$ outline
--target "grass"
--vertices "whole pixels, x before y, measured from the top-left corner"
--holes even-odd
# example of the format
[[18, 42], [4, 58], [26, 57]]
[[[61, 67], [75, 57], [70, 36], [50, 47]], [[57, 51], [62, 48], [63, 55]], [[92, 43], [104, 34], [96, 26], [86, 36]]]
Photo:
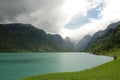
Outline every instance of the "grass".
[[104, 64], [91, 69], [83, 70], [84, 71], [72, 72], [58, 73], [57, 73], [42, 75], [35, 76], [22, 79], [23, 80], [120, 80], [120, 56], [117, 56], [119, 57], [115, 60]]

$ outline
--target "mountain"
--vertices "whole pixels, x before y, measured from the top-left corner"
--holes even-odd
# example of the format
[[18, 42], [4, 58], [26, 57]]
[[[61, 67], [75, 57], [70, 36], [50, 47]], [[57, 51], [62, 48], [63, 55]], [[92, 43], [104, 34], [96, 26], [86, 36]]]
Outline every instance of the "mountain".
[[43, 31], [43, 30], [35, 28], [35, 27], [29, 24], [15, 23], [11, 24], [0, 24], [0, 52], [31, 52], [46, 51], [46, 52], [49, 51], [65, 51], [69, 50], [68, 46], [64, 45], [65, 41], [60, 35], [56, 35], [46, 34], [47, 33]]
[[63, 39], [60, 35], [56, 34], [53, 35], [49, 34], [48, 35], [52, 40], [54, 43], [54, 47], [58, 48], [60, 51], [64, 51], [62, 50], [67, 51], [74, 51], [74, 48], [71, 41], [67, 39]]
[[76, 51], [76, 49], [72, 40], [68, 37], [66, 37], [64, 45], [65, 44], [66, 45], [68, 49], [66, 50], [71, 51]]
[[91, 52], [93, 52], [97, 54], [108, 54], [113, 51], [118, 50], [120, 50], [120, 26], [118, 23], [118, 25], [113, 28], [112, 28], [108, 30], [107, 29], [106, 35], [105, 35], [102, 37], [98, 39], [97, 40], [97, 41], [92, 44], [86, 51]]
[[120, 24], [120, 20], [119, 22], [116, 22], [109, 25], [105, 30], [101, 30], [97, 32], [93, 35], [92, 36], [88, 35], [87, 35], [80, 40], [77, 46], [78, 47], [78, 51], [83, 51], [87, 48], [88, 48], [99, 39], [112, 32], [110, 31], [118, 26], [116, 25], [119, 25]]
[[92, 37], [88, 34], [89, 35], [84, 36], [78, 43], [76, 47], [77, 47], [77, 51], [83, 51], [87, 46], [87, 45], [91, 38]]
[[87, 45], [87, 47], [88, 47], [95, 42], [100, 38], [104, 37], [105, 35], [109, 34], [110, 30], [117, 27], [118, 24], [119, 26], [120, 22], [119, 20], [119, 22], [113, 23], [108, 26], [105, 30], [101, 30], [97, 32], [92, 36]]

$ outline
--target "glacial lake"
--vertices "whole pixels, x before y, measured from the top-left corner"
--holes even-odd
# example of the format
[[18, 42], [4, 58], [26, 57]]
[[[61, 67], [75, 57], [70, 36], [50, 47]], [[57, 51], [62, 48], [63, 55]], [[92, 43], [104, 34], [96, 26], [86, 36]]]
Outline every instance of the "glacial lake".
[[109, 61], [113, 60], [113, 58], [112, 57], [104, 56], [100, 56], [86, 53], [82, 52], [69, 52], [65, 53], [64, 52], [60, 53], [0, 53], [0, 80], [19, 80], [24, 77], [32, 76], [36, 75], [52, 73], [59, 72], [67, 72], [78, 71], [94, 67]]

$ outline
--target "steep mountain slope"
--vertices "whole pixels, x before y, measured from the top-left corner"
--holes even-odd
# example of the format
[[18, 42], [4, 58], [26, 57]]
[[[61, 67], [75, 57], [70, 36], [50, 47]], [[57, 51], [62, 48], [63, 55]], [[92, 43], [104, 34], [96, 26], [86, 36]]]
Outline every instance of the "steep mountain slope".
[[118, 24], [119, 26], [120, 22], [120, 20], [119, 22], [116, 22], [109, 25], [105, 30], [101, 30], [97, 32], [92, 36], [87, 45], [87, 47], [88, 47], [98, 40], [99, 38], [103, 37], [107, 34], [108, 34], [110, 30], [116, 28]]
[[49, 38], [51, 38], [54, 43], [54, 48], [55, 46], [58, 50], [59, 48], [59, 51], [64, 51], [62, 50], [67, 51], [74, 51], [74, 46], [73, 48], [72, 42], [71, 42], [67, 39], [63, 39], [60, 35], [56, 34], [53, 35], [49, 34], [48, 33]]
[[[0, 52], [18, 52], [33, 51], [66, 51], [68, 50], [62, 47], [65, 46], [66, 46], [67, 49], [67, 46], [63, 44], [61, 44], [63, 41], [64, 43], [64, 41], [61, 36], [57, 35], [58, 36], [52, 35], [50, 36], [47, 34], [42, 30], [38, 29], [33, 26], [29, 24], [13, 23], [15, 24], [0, 24]], [[54, 39], [56, 38], [57, 40]], [[56, 42], [57, 41], [59, 42]]]
[[87, 49], [87, 51], [92, 52], [99, 54], [109, 54], [109, 52], [113, 51], [117, 49], [117, 50], [120, 49], [120, 25], [119, 25], [115, 28], [109, 29], [107, 32], [107, 34], [100, 38]]
[[116, 28], [118, 24], [119, 26], [120, 22], [120, 21], [118, 22], [116, 22], [109, 25], [105, 30], [101, 30], [97, 32], [93, 35], [92, 36], [87, 38], [86, 36], [89, 36], [87, 35], [80, 40], [77, 46], [78, 47], [78, 51], [83, 51], [87, 48], [89, 47], [94, 43], [100, 38], [101, 38], [110, 33], [110, 30]]
[[89, 40], [90, 42], [91, 36], [89, 35], [84, 36], [78, 43], [77, 46], [76, 46], [78, 51], [82, 51], [87, 47]]
[[67, 36], [65, 40], [65, 44], [67, 47], [67, 51], [76, 51], [76, 49], [72, 40], [73, 39], [71, 39], [68, 37]]

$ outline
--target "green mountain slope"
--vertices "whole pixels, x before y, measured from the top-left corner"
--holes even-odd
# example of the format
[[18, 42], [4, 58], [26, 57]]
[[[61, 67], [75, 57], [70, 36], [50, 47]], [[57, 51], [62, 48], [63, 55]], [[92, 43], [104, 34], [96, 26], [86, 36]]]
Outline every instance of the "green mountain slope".
[[67, 48], [69, 47], [64, 44], [65, 42], [63, 38], [62, 40], [62, 37], [58, 35], [57, 36], [53, 35], [50, 36], [47, 34], [42, 30], [38, 29], [33, 26], [29, 24], [26, 24], [17, 23], [13, 24], [0, 24], [0, 52], [26, 52], [31, 51], [29, 52], [45, 51], [65, 51], [70, 50]]
[[86, 51], [91, 52], [93, 52], [99, 54], [110, 54], [111, 50], [112, 52], [117, 50], [118, 52], [120, 48], [120, 25], [116, 26], [118, 27], [109, 30], [106, 35], [102, 37], [99, 39], [89, 47]]

